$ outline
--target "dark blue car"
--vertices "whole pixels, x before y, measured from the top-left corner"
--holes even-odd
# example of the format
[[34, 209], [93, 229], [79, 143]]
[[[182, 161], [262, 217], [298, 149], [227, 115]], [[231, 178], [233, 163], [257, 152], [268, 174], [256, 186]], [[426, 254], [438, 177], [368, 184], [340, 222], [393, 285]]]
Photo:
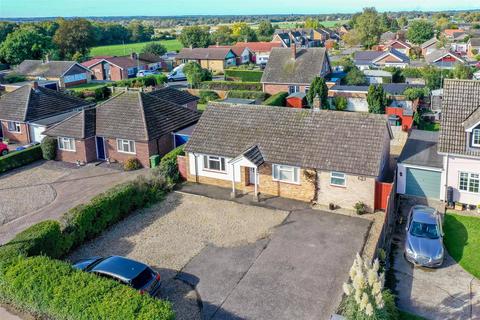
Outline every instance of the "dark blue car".
[[145, 264], [124, 257], [116, 256], [105, 257], [107, 258], [98, 257], [94, 257], [80, 260], [73, 264], [74, 268], [99, 275], [100, 276], [116, 280], [122, 283], [130, 286], [140, 291], [140, 294], [147, 293], [154, 297], [160, 288], [160, 275]]

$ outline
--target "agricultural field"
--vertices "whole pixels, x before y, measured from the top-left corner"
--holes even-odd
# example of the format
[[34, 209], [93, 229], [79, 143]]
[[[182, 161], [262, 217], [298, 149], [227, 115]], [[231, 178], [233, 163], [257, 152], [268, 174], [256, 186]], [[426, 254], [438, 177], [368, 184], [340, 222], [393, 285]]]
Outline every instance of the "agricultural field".
[[[141, 50], [148, 42], [143, 42], [139, 43], [132, 43], [123, 45], [123, 44], [103, 46], [93, 47], [90, 53], [91, 56], [103, 56], [107, 55], [118, 56], [128, 55], [133, 52], [140, 52]], [[167, 49], [167, 51], [179, 51], [183, 47], [181, 43], [176, 39], [171, 40], [167, 40], [155, 41], [160, 43], [164, 45]]]

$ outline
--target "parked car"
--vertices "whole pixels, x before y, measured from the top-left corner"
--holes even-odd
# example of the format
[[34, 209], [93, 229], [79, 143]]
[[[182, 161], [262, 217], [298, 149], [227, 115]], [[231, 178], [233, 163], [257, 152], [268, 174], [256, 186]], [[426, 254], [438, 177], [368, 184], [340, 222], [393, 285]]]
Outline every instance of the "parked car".
[[115, 280], [139, 290], [141, 294], [147, 293], [155, 297], [160, 287], [161, 279], [159, 274], [148, 266], [140, 262], [123, 257], [117, 256], [110, 256], [105, 258], [99, 257], [94, 257], [80, 260], [72, 264], [74, 268]]
[[3, 143], [5, 142], [0, 141], [0, 156], [4, 156], [8, 154], [9, 151], [8, 148], [7, 144]]
[[156, 74], [156, 72], [149, 70], [141, 70], [137, 72], [136, 77], [140, 77], [149, 76]]
[[183, 81], [187, 80], [186, 76], [183, 71], [185, 64], [181, 64], [175, 68], [168, 74], [167, 79], [169, 81]]
[[428, 267], [438, 267], [442, 265], [444, 258], [443, 233], [442, 226], [442, 220], [440, 215], [436, 209], [425, 206], [416, 205], [410, 210], [407, 222], [405, 246], [405, 256], [408, 261], [416, 265]]

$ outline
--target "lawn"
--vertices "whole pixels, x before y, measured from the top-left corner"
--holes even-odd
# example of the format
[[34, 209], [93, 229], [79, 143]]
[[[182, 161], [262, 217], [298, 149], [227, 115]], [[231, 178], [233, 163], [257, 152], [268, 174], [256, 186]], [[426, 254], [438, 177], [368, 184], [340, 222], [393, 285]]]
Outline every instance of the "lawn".
[[94, 90], [98, 88], [102, 87], [106, 85], [105, 83], [89, 83], [85, 84], [82, 84], [75, 86], [70, 87], [67, 89], [71, 90], [76, 91], [81, 91], [87, 89]]
[[444, 243], [450, 255], [467, 271], [476, 277], [480, 279], [480, 218], [460, 215], [449, 212], [445, 215], [444, 230], [445, 234]]
[[418, 129], [422, 130], [431, 131], [439, 131], [440, 129], [440, 123], [436, 123], [428, 122], [422, 120], [419, 124]]
[[[136, 43], [113, 45], [93, 47], [90, 53], [91, 56], [99, 56], [112, 55], [119, 56], [128, 55], [132, 52], [140, 52], [143, 47], [150, 42], [143, 42], [139, 43]], [[171, 40], [167, 40], [155, 41], [162, 44], [166, 47], [168, 51], [179, 51], [183, 47], [181, 43], [176, 39]]]

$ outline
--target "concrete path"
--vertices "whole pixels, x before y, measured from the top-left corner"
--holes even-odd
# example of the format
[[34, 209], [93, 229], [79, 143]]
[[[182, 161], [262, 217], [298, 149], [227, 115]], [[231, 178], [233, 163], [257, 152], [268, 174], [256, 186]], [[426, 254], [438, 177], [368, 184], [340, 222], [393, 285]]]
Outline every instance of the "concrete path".
[[20, 317], [8, 311], [4, 308], [1, 305], [0, 307], [0, 319], [5, 320], [23, 320]]

